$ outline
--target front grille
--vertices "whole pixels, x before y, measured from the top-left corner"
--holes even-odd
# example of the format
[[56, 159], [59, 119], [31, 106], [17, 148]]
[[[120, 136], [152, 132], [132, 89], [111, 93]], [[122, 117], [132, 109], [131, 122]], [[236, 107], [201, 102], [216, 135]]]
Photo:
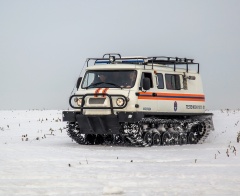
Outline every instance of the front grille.
[[105, 100], [105, 98], [90, 98], [89, 100], [89, 104], [103, 104]]

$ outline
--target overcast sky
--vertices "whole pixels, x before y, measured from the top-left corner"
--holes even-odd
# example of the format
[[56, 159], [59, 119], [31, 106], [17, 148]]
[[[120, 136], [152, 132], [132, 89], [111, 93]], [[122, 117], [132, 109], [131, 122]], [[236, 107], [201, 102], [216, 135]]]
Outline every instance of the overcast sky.
[[193, 58], [200, 63], [200, 71], [202, 75], [207, 108], [212, 109], [230, 108], [235, 109], [240, 108], [240, 0], [210, 0], [206, 1], [198, 0], [121, 0], [116, 1], [112, 0], [34, 0], [0, 0], [0, 109], [68, 109], [68, 99], [87, 57], [99, 57], [108, 52], [117, 52], [125, 56], [134, 55], [151, 56], [155, 55], [162, 56], [173, 56]]

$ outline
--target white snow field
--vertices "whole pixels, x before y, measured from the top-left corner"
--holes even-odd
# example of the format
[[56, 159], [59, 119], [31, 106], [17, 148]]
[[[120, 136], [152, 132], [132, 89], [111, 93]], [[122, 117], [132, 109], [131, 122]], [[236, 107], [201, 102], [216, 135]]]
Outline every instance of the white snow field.
[[17, 195], [27, 196], [42, 195], [47, 195], [51, 196], [58, 195], [150, 195], [240, 195], [240, 143], [237, 143], [237, 135], [240, 130], [240, 110], [225, 110], [209, 111], [214, 113], [215, 131], [211, 132], [204, 144], [175, 146], [134, 147], [80, 145], [75, 143], [68, 137], [64, 128], [67, 124], [61, 121], [61, 111], [33, 110], [26, 111], [0, 111], [0, 195], [6, 196]]

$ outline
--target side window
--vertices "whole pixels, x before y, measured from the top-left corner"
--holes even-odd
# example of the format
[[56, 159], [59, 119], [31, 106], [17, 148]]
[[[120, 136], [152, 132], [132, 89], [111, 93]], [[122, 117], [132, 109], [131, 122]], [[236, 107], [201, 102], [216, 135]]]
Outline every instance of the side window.
[[162, 73], [158, 73], [157, 76], [157, 84], [158, 84], [157, 88], [160, 89], [164, 89], [164, 88], [163, 74]]
[[82, 88], [86, 88], [88, 86], [92, 83], [94, 82], [94, 81], [97, 77], [97, 75], [96, 74], [91, 72], [87, 72], [85, 75], [85, 76], [82, 83]]
[[166, 88], [170, 90], [179, 90], [181, 89], [180, 80], [180, 76], [175, 74], [165, 74]]
[[150, 80], [150, 85], [152, 89], [153, 87], [152, 74], [153, 73], [149, 73], [146, 72], [142, 73], [141, 82], [141, 88], [143, 85], [142, 86], [143, 80], [143, 78], [149, 78]]

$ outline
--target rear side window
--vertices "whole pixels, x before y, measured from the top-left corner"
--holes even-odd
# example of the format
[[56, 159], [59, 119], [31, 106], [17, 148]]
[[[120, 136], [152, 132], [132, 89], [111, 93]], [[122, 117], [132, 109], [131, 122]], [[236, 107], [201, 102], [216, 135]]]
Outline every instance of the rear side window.
[[175, 74], [165, 74], [166, 88], [170, 90], [179, 90], [181, 89], [180, 80], [180, 76]]
[[158, 84], [157, 88], [160, 89], [164, 89], [164, 88], [163, 74], [162, 73], [158, 73], [157, 76], [157, 84]]

